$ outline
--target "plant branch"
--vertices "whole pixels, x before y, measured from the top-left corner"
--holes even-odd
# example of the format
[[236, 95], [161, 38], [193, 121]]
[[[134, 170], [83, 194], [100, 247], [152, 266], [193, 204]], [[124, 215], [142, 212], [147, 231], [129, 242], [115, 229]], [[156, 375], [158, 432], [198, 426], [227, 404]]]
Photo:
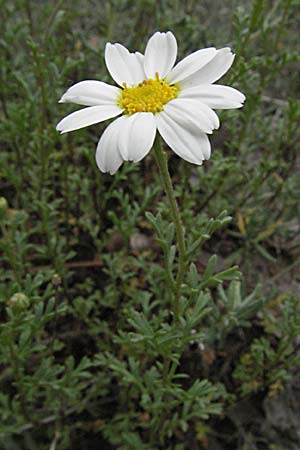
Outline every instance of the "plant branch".
[[174, 307], [174, 320], [176, 324], [179, 319], [179, 303], [181, 290], [186, 264], [185, 258], [186, 252], [184, 237], [184, 230], [181, 218], [170, 175], [168, 168], [168, 161], [166, 153], [162, 149], [160, 138], [157, 136], [153, 147], [156, 161], [159, 168], [164, 189], [168, 198], [174, 223], [175, 224], [177, 241], [178, 259], [178, 269], [175, 287], [175, 295], [173, 307]]

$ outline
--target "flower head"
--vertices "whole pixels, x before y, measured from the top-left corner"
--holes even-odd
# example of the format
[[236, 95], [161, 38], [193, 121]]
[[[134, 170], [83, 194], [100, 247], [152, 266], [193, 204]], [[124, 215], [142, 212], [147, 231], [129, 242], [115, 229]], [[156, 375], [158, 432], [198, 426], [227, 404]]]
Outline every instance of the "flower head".
[[199, 165], [210, 156], [210, 143], [207, 135], [219, 127], [219, 119], [213, 109], [222, 109], [241, 108], [246, 97], [240, 92], [228, 86], [212, 84], [226, 73], [233, 63], [234, 55], [228, 47], [218, 50], [213, 47], [199, 50], [186, 57], [174, 66], [177, 55], [177, 42], [171, 31], [164, 33], [156, 32], [148, 41], [144, 55], [138, 52], [130, 53], [123, 45], [107, 43], [105, 50], [105, 60], [108, 70], [118, 87], [107, 84], [100, 81], [88, 80], [80, 82], [70, 87], [62, 97], [59, 102], [70, 102], [88, 106], [67, 116], [58, 123], [57, 130], [64, 133], [120, 116], [107, 127], [99, 140], [96, 153], [97, 165], [102, 172], [115, 173], [124, 161], [138, 162], [145, 157], [152, 148], [157, 130], [169, 147], [179, 156], [189, 162]]

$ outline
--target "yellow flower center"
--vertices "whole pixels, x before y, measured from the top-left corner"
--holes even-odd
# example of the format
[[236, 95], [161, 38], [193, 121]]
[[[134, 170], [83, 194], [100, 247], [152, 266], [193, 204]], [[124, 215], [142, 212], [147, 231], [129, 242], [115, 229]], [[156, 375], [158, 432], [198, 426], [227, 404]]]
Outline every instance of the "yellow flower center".
[[160, 79], [158, 74], [156, 71], [155, 79], [147, 79], [140, 83], [139, 85], [131, 87], [127, 87], [126, 83], [123, 84], [124, 88], [121, 92], [120, 96], [118, 100], [118, 105], [123, 109], [125, 113], [130, 115], [139, 112], [148, 112], [157, 113], [163, 110], [164, 105], [173, 99], [177, 97], [179, 90], [178, 86], [174, 85], [169, 85], [164, 79]]

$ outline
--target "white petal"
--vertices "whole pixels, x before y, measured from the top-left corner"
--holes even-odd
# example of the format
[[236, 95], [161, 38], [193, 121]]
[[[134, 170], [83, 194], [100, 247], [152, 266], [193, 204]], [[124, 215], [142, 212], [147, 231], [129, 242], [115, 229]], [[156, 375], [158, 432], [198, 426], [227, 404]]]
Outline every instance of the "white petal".
[[213, 130], [219, 127], [219, 121], [218, 117], [215, 112], [206, 105], [194, 99], [188, 98], [178, 98], [171, 101], [164, 106], [164, 111], [174, 120], [180, 123], [186, 127], [192, 130], [195, 128], [199, 129], [205, 133], [212, 133]]
[[122, 116], [114, 121], [106, 128], [101, 137], [98, 143], [96, 153], [96, 161], [99, 168], [101, 172], [108, 172], [112, 175], [116, 172], [121, 165], [123, 161], [118, 148], [118, 141], [120, 132], [124, 126], [125, 116]]
[[135, 53], [131, 55], [134, 56], [134, 60], [132, 57], [132, 66], [135, 72], [135, 82], [136, 86], [138, 84], [147, 78], [144, 69], [144, 55], [139, 52], [135, 52]]
[[201, 84], [209, 84], [213, 83], [223, 76], [227, 72], [231, 66], [234, 60], [235, 55], [231, 51], [231, 49], [226, 47], [217, 51], [213, 59], [204, 66], [199, 70], [192, 75], [185, 79], [181, 84], [185, 87], [190, 87]]
[[196, 128], [192, 131], [186, 128], [176, 121], [173, 120], [167, 113], [163, 111], [155, 116], [158, 130], [161, 136], [172, 150], [179, 156], [189, 162], [199, 165], [201, 165], [204, 159], [208, 159], [210, 155], [210, 144], [207, 135]]
[[59, 102], [60, 103], [70, 102], [88, 106], [93, 106], [107, 104], [116, 104], [118, 97], [120, 94], [120, 89], [100, 81], [92, 80], [86, 80], [76, 84], [72, 86], [64, 93]]
[[189, 99], [195, 99], [199, 100], [204, 103], [211, 108], [220, 109], [225, 109], [238, 108], [242, 107], [245, 100], [245, 96], [238, 90], [228, 86], [218, 85], [212, 84], [202, 85], [203, 84], [190, 88], [182, 89], [180, 93], [180, 98]]
[[199, 70], [200, 69], [213, 59], [217, 52], [213, 46], [212, 48], [208, 48], [199, 50], [191, 54], [186, 57], [175, 66], [168, 75], [168, 80], [171, 84], [183, 80]]
[[118, 144], [121, 155], [124, 160], [137, 162], [144, 158], [151, 149], [152, 148], [156, 132], [156, 123], [152, 113], [144, 112], [136, 113], [131, 116], [125, 116], [124, 125], [120, 133]]
[[139, 52], [135, 52], [134, 54], [136, 57], [143, 71], [143, 76], [145, 76], [145, 73], [143, 68], [144, 66], [144, 56], [143, 54]]
[[60, 121], [55, 129], [63, 133], [79, 129], [117, 116], [122, 113], [122, 109], [115, 105], [103, 105], [99, 106], [93, 106], [79, 110], [70, 114]]
[[107, 43], [105, 49], [105, 59], [107, 68], [110, 74], [117, 84], [123, 87], [123, 83], [125, 83], [129, 86], [138, 84], [145, 79], [145, 76], [143, 68], [141, 54], [137, 53], [137, 54], [130, 53], [125, 47], [118, 43], [115, 44]]
[[160, 78], [163, 78], [167, 75], [174, 65], [176, 60], [177, 54], [177, 44], [176, 39], [172, 32], [168, 31], [167, 33], [156, 32], [149, 40], [146, 47], [145, 54], [144, 66], [145, 72], [148, 78], [155, 78], [155, 73], [158, 72]]

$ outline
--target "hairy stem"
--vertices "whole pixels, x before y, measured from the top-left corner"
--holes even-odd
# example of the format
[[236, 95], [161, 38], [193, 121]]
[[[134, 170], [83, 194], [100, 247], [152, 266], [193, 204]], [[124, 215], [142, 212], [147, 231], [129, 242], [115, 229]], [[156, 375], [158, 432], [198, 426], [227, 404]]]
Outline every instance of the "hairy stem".
[[178, 259], [178, 269], [175, 287], [175, 291], [173, 309], [175, 323], [177, 323], [179, 319], [179, 303], [183, 278], [185, 270], [185, 257], [186, 251], [184, 237], [184, 231], [177, 202], [168, 168], [168, 161], [166, 153], [162, 149], [160, 138], [157, 136], [153, 147], [155, 156], [159, 169], [165, 192], [168, 198], [174, 223], [175, 224], [177, 241]]

